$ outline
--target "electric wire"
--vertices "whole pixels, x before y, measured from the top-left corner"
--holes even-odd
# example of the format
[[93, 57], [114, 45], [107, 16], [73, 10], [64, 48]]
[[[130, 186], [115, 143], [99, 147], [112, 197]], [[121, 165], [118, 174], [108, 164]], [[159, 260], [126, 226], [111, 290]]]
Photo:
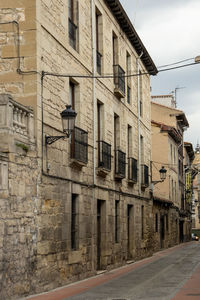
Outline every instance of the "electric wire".
[[[150, 75], [149, 72], [144, 72], [132, 74], [122, 75], [118, 76], [113, 74], [111, 75], [88, 75], [70, 74], [61, 74], [49, 72], [43, 71], [43, 76], [47, 76], [62, 77], [82, 78], [94, 78], [98, 79], [105, 78], [114, 78], [118, 77], [123, 78], [135, 77], [145, 75]], [[160, 70], [158, 70], [158, 73], [164, 72], [168, 71], [182, 68], [190, 66], [199, 64], [200, 62], [192, 62], [194, 63], [186, 64], [179, 66], [168, 68]]]
[[190, 58], [179, 61], [172, 63], [161, 66], [156, 67], [159, 68], [157, 69], [170, 66], [182, 63], [183, 62], [189, 61], [193, 59], [194, 61], [195, 57], [192, 58]]
[[[21, 58], [20, 47], [20, 43], [19, 34], [20, 36], [19, 27], [19, 23], [16, 21], [10, 21], [6, 22], [0, 23], [0, 25], [11, 24], [15, 24], [17, 28], [17, 54], [18, 62], [17, 73], [24, 75], [37, 74], [41, 74], [41, 77], [48, 76], [60, 77], [87, 78], [94, 78], [99, 79], [108, 78], [106, 79], [119, 77], [122, 78], [126, 78], [140, 76], [146, 75], [150, 75], [149, 72], [144, 72], [132, 74], [126, 74], [118, 76], [112, 73], [113, 74], [103, 75], [90, 75], [70, 74], [61, 74], [43, 71], [41, 73], [36, 71], [37, 70], [25, 71], [21, 70]], [[189, 66], [195, 65], [200, 63], [200, 62], [193, 62], [193, 63], [181, 65], [182, 66], [177, 66], [158, 70], [158, 73], [177, 69], [182, 68]], [[158, 67], [158, 69], [161, 68], [178, 64], [192, 59], [194, 58], [191, 58], [180, 61], [171, 64], [165, 65]]]

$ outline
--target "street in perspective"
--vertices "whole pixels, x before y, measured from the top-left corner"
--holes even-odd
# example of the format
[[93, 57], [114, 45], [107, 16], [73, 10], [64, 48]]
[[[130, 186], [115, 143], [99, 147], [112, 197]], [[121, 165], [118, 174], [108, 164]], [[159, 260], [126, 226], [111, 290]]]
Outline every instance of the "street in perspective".
[[198, 283], [200, 268], [200, 143], [199, 129], [200, 111], [200, 27], [199, 20], [200, 0], [152, 0], [0, 0], [0, 300], [17, 300], [26, 299], [51, 300], [80, 299], [87, 300], [182, 299], [200, 299]]
[[200, 243], [193, 242], [189, 242], [173, 248], [161, 251], [151, 257], [115, 270], [110, 271], [83, 281], [65, 287], [51, 292], [33, 297], [27, 298], [27, 300], [99, 300], [138, 300], [136, 299], [151, 300], [155, 299], [170, 300], [200, 299], [200, 288], [199, 284], [200, 266]]

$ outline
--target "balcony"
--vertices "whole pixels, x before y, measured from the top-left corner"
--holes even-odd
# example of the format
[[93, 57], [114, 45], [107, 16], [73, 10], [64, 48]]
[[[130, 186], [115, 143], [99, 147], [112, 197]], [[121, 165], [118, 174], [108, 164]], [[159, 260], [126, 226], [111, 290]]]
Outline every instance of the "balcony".
[[21, 104], [13, 99], [11, 95], [7, 94], [1, 94], [0, 97], [0, 139], [3, 148], [6, 152], [15, 140], [19, 144], [28, 145], [32, 147], [35, 142], [34, 135], [34, 120], [33, 109], [27, 106]]
[[149, 186], [149, 167], [145, 165], [141, 165], [141, 187], [145, 188]]
[[97, 69], [98, 74], [101, 74], [102, 60], [102, 54], [97, 51], [96, 52], [96, 57], [97, 67], [96, 65]]
[[98, 175], [105, 177], [111, 169], [111, 145], [103, 141], [99, 141], [98, 144], [98, 152], [99, 156], [98, 165]]
[[72, 135], [71, 147], [71, 151], [72, 165], [74, 165], [80, 168], [81, 168], [87, 164], [88, 160], [88, 133], [85, 131], [77, 127], [76, 126]]
[[121, 179], [125, 178], [126, 166], [126, 154], [120, 150], [116, 150], [115, 153], [115, 179], [121, 180]]
[[71, 46], [75, 49], [76, 49], [77, 39], [77, 26], [73, 23], [71, 19], [69, 17], [68, 22], [68, 30], [69, 42]]
[[128, 158], [128, 178], [130, 182], [135, 183], [137, 182], [137, 160], [133, 158]]
[[118, 98], [124, 98], [125, 96], [125, 73], [123, 69], [118, 65], [114, 65], [113, 67], [114, 73], [114, 82], [115, 86], [114, 93]]

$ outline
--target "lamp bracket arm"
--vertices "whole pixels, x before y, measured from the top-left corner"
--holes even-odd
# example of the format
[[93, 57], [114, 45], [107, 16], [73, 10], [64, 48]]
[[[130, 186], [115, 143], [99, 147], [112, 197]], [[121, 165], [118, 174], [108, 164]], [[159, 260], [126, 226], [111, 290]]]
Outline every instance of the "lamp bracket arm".
[[61, 139], [69, 138], [70, 137], [66, 134], [65, 136], [45, 136], [45, 145], [47, 145], [48, 143], [48, 145], [52, 144], [58, 140]]
[[157, 185], [155, 184], [160, 183], [164, 181], [165, 180], [159, 180], [157, 181], [153, 181], [151, 182], [153, 185]]

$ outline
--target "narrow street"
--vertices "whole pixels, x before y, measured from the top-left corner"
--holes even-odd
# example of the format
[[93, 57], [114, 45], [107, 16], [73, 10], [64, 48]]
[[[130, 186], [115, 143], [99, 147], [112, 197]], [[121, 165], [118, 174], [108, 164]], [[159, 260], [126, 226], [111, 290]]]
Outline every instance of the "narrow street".
[[111, 271], [95, 277], [68, 286], [39, 296], [32, 297], [26, 299], [43, 300], [65, 300], [98, 300], [102, 299], [107, 300], [130, 300], [141, 299], [145, 300], [154, 299], [171, 300], [200, 299], [200, 287], [199, 283], [200, 265], [200, 242], [190, 242], [157, 253], [151, 257], [116, 270]]

